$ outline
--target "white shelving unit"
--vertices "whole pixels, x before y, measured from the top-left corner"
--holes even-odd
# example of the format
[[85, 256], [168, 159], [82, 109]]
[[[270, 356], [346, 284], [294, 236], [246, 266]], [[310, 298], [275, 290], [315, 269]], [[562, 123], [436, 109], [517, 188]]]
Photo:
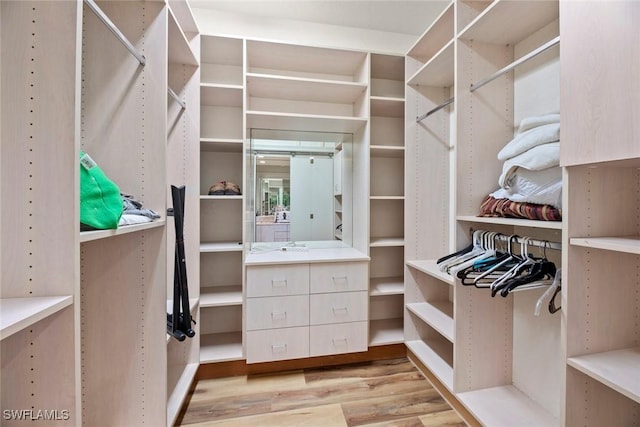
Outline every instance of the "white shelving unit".
[[48, 317], [71, 305], [73, 300], [72, 296], [63, 296], [61, 297], [36, 297], [14, 298], [4, 298], [0, 299], [0, 339], [2, 340], [29, 327], [35, 323]]
[[[568, 194], [565, 198], [568, 217], [565, 221], [563, 264], [567, 266], [563, 271], [563, 310], [565, 318], [566, 362], [563, 367], [566, 378], [566, 395], [564, 399], [565, 425], [597, 426], [602, 424], [635, 425], [640, 423], [640, 361], [639, 354], [640, 336], [638, 320], [640, 305], [638, 277], [640, 270], [640, 152], [638, 127], [620, 125], [634, 117], [640, 103], [634, 95], [637, 84], [635, 69], [640, 64], [637, 56], [627, 56], [638, 49], [638, 32], [633, 23], [640, 15], [640, 5], [634, 2], [600, 4], [587, 2], [571, 3], [560, 2], [560, 24], [563, 47], [561, 51], [562, 76], [561, 97], [563, 112], [561, 124], [565, 143], [561, 144], [561, 164], [565, 166]], [[629, 61], [626, 67], [609, 67], [620, 61]]]
[[[562, 411], [560, 403], [563, 395], [560, 315], [545, 313], [537, 317], [532, 314], [538, 293], [518, 293], [506, 298], [493, 299], [485, 290], [461, 285], [458, 280], [439, 270], [435, 260], [468, 245], [472, 228], [559, 242], [563, 240], [563, 222], [479, 217], [481, 200], [497, 189], [502, 165], [495, 156], [510, 141], [522, 118], [558, 111], [560, 94], [559, 49], [553, 48], [473, 91], [471, 87], [559, 35], [558, 1], [518, 2], [498, 0], [487, 2], [453, 0], [409, 51], [406, 60], [406, 195], [405, 230], [406, 252], [405, 283], [405, 339], [412, 356], [434, 374], [450, 395], [460, 403], [468, 422], [486, 425], [558, 425]], [[496, 411], [496, 398], [511, 402]], [[560, 267], [560, 255], [547, 254]]]
[[404, 286], [403, 282], [404, 246], [404, 155], [404, 111], [405, 107], [404, 90], [404, 58], [400, 56], [371, 54], [370, 79], [370, 140], [368, 156], [369, 161], [369, 253], [371, 260], [369, 292], [370, 298], [370, 346], [398, 343], [403, 341], [402, 319]]

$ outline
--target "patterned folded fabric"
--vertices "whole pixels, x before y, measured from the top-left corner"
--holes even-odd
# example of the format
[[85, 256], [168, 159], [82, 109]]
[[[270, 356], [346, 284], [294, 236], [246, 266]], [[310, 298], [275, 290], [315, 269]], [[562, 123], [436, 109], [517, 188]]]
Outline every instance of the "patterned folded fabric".
[[544, 205], [521, 202], [515, 202], [508, 199], [497, 199], [491, 196], [487, 196], [480, 205], [481, 212], [479, 216], [486, 217], [497, 217], [516, 218], [549, 221], [562, 221], [561, 211], [550, 205]]

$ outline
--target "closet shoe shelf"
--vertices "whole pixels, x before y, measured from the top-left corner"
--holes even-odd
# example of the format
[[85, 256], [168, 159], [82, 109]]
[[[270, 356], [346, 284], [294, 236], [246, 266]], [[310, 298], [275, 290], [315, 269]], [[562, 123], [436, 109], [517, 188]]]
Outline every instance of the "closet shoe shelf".
[[0, 299], [0, 339], [4, 339], [57, 312], [72, 304], [73, 296], [56, 296], [54, 297], [36, 297], [14, 298], [4, 298]]
[[200, 363], [218, 362], [242, 359], [243, 355], [242, 346], [242, 332], [228, 332], [226, 333], [217, 333], [201, 335], [200, 340], [201, 345], [200, 352]]
[[407, 309], [417, 316], [453, 344], [454, 338], [453, 303], [449, 301], [432, 301], [434, 302], [415, 303], [407, 304]]
[[453, 384], [453, 369], [450, 363], [445, 360], [443, 356], [449, 360], [453, 360], [453, 350], [451, 345], [446, 346], [435, 340], [416, 340], [414, 341], [406, 341], [406, 346], [424, 365], [429, 366], [430, 371], [450, 390], [452, 390]]

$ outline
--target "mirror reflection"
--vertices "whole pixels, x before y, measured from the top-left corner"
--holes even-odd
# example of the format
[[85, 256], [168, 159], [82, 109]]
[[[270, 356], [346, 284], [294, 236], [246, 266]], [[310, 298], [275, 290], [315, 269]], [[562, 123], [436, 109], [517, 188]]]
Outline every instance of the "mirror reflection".
[[251, 207], [254, 220], [252, 249], [259, 245], [265, 247], [302, 246], [343, 246], [351, 243], [345, 238], [350, 227], [342, 222], [346, 199], [342, 189], [345, 178], [350, 172], [350, 167], [344, 160], [344, 154], [351, 141], [351, 134], [310, 132], [282, 131], [251, 129], [251, 157], [253, 184]]

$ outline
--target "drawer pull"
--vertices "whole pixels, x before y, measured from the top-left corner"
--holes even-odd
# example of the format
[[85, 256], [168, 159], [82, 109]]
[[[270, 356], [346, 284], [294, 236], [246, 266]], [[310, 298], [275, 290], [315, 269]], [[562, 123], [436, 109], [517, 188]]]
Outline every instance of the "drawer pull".
[[342, 275], [344, 276], [332, 276], [332, 280], [335, 282], [340, 281], [345, 281], [343, 282], [348, 283], [348, 279], [347, 275]]
[[334, 315], [339, 313], [348, 314], [348, 310], [347, 307], [333, 307], [332, 310], [334, 314]]
[[277, 320], [286, 320], [287, 316], [287, 312], [285, 311], [282, 311], [278, 312], [271, 312], [271, 316], [272, 320], [276, 321]]
[[338, 347], [336, 346], [341, 345], [345, 347], [347, 346], [347, 338], [345, 337], [341, 337], [343, 338], [333, 338], [332, 340], [334, 347]]
[[287, 351], [287, 344], [285, 343], [283, 344], [273, 344], [271, 345], [272, 351], [272, 353], [286, 353]]
[[273, 289], [274, 288], [283, 288], [287, 287], [287, 279], [279, 280], [274, 280], [272, 279], [271, 281]]

